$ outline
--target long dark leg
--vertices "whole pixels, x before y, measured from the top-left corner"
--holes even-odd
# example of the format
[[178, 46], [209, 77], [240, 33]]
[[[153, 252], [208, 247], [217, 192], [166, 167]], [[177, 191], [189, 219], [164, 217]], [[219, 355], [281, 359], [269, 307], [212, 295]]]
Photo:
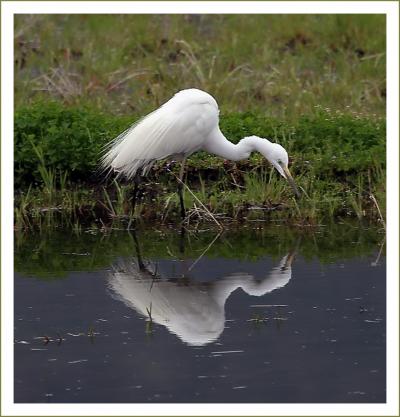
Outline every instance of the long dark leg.
[[136, 175], [134, 178], [134, 186], [132, 198], [132, 212], [136, 211], [135, 210], [136, 203], [140, 188], [140, 184], [141, 180], [139, 175]]
[[131, 200], [132, 208], [132, 214], [130, 217], [129, 222], [127, 228], [128, 231], [129, 229], [130, 231], [132, 222], [135, 222], [134, 214], [135, 212], [135, 208], [138, 197], [138, 196], [140, 189], [140, 184], [141, 180], [139, 175], [134, 176], [134, 187]]
[[186, 159], [185, 157], [182, 161], [181, 166], [179, 177], [178, 189], [178, 193], [180, 202], [181, 216], [182, 220], [185, 219], [186, 215], [184, 203], [183, 194], [183, 182], [184, 172]]
[[182, 224], [182, 226], [180, 232], [179, 247], [179, 251], [183, 256], [185, 252], [185, 229]]

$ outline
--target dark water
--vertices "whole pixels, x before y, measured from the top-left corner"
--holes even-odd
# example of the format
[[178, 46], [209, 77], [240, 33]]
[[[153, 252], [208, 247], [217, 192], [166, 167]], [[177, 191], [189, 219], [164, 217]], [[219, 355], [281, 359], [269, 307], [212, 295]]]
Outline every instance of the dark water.
[[76, 235], [64, 231], [16, 239], [15, 314], [15, 402], [175, 402], [259, 402], [263, 403], [386, 402], [385, 313], [385, 260], [382, 253], [377, 262], [382, 236], [375, 232], [346, 227], [332, 231], [322, 230], [305, 234], [277, 228], [273, 230], [244, 230], [228, 233], [218, 237], [212, 232], [190, 234], [183, 237], [176, 232], [141, 231], [134, 235], [120, 232], [106, 236], [92, 231]]

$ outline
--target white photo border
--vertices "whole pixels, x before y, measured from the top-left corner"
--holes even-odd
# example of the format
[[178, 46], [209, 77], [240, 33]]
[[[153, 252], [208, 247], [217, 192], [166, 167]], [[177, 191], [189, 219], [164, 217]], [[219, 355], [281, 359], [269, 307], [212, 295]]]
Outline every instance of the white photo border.
[[[1, 269], [1, 371], [1, 415], [38, 416], [97, 416], [126, 416], [130, 415], [151, 416], [227, 415], [238, 416], [262, 415], [283, 416], [336, 416], [340, 415], [377, 416], [399, 416], [399, 221], [399, 5], [398, 1], [267, 1], [212, 1], [207, 2], [191, 1], [132, 2], [128, 1], [2, 1], [1, 6], [1, 37], [2, 41], [1, 56], [1, 107], [1, 206], [2, 210]], [[152, 404], [14, 404], [13, 399], [13, 218], [13, 73], [13, 40], [14, 14], [92, 14], [94, 10], [96, 14], [122, 14], [126, 13], [159, 14], [203, 13], [212, 14], [349, 14], [386, 14], [387, 18], [387, 209], [387, 403], [383, 404]]]

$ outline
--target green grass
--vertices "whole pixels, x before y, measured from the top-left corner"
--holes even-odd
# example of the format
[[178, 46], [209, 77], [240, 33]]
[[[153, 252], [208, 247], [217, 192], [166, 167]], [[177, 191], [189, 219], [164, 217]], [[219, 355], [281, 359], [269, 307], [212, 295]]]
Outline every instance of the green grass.
[[286, 119], [294, 119], [301, 115], [314, 113], [315, 106], [358, 113], [385, 115], [385, 15], [16, 15], [15, 20], [15, 107], [43, 98], [55, 98], [65, 103], [86, 104], [113, 114], [144, 114], [157, 107], [179, 89], [191, 87], [205, 89], [215, 96], [224, 112], [253, 111]]

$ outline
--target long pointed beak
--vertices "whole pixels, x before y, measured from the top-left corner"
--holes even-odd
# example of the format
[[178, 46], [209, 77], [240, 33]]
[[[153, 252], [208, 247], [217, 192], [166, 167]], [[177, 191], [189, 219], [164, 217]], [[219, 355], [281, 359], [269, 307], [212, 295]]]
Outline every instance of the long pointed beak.
[[282, 167], [284, 172], [286, 176], [286, 178], [294, 193], [297, 198], [300, 198], [301, 194], [299, 191], [299, 190], [295, 183], [293, 178], [288, 168], [286, 167]]

